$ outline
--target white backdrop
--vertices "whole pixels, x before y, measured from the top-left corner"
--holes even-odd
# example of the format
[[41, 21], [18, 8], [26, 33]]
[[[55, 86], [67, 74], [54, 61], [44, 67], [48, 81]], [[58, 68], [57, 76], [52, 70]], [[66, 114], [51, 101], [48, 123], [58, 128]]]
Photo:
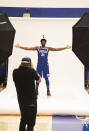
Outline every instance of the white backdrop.
[[[52, 96], [47, 98], [46, 93], [46, 88], [44, 79], [42, 79], [42, 83], [41, 83], [39, 88], [38, 107], [38, 114], [76, 114], [89, 115], [89, 101], [88, 103], [89, 96], [84, 89], [84, 68], [80, 61], [78, 59], [73, 53], [71, 50], [63, 50], [65, 51], [53, 52], [49, 52], [49, 56], [50, 76], [50, 85]], [[10, 18], [10, 19], [16, 30], [16, 34], [15, 38], [14, 45], [18, 43], [23, 46], [33, 47], [34, 46], [40, 46], [40, 40], [42, 37], [43, 34], [47, 40], [47, 46], [58, 47], [65, 47], [67, 44], [72, 45], [72, 27], [76, 22], [79, 19], [51, 19], [23, 18]], [[14, 84], [12, 78], [12, 73], [13, 69], [18, 67], [21, 61], [22, 57], [27, 56], [31, 57], [34, 67], [36, 70], [37, 60], [37, 52], [35, 51], [27, 51], [19, 49], [18, 49], [14, 47], [13, 50], [13, 55], [10, 57], [9, 62], [9, 69], [8, 84], [7, 89], [4, 90], [0, 95], [0, 113], [8, 113], [12, 114], [13, 113], [17, 114], [19, 113], [19, 109], [17, 101], [16, 93]]]

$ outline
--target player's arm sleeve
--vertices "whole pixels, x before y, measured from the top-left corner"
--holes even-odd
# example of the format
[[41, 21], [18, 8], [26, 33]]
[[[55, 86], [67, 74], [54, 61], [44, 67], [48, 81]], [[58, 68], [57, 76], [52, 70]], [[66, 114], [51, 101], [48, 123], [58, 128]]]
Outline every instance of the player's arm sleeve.
[[41, 82], [41, 78], [39, 74], [34, 70], [34, 76], [35, 80], [39, 83]]

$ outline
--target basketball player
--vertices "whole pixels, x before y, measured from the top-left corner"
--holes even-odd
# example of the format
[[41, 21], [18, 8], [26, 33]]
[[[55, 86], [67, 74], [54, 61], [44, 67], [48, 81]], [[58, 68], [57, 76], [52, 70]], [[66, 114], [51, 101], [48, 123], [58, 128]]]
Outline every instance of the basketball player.
[[[37, 71], [40, 75], [42, 78], [42, 74], [44, 78], [46, 83], [47, 89], [47, 96], [51, 96], [49, 84], [49, 77], [48, 79], [49, 75], [49, 68], [48, 59], [48, 55], [49, 51], [61, 51], [66, 49], [70, 49], [72, 47], [67, 45], [66, 47], [62, 48], [56, 48], [50, 47], [46, 47], [46, 42], [48, 41], [44, 38], [42, 39], [41, 40], [41, 46], [39, 47], [40, 46], [32, 47], [23, 47], [18, 44], [14, 47], [19, 48], [26, 50], [31, 50], [39, 52], [38, 53], [38, 58]], [[38, 91], [39, 83], [36, 83], [36, 90], [38, 96]]]

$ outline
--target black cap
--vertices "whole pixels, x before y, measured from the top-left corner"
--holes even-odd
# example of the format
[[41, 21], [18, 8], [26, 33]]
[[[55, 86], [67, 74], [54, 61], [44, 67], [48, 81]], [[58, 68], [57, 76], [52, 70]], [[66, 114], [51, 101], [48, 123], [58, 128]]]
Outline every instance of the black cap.
[[32, 64], [31, 63], [31, 59], [29, 57], [25, 57], [23, 58], [22, 59], [22, 63]]

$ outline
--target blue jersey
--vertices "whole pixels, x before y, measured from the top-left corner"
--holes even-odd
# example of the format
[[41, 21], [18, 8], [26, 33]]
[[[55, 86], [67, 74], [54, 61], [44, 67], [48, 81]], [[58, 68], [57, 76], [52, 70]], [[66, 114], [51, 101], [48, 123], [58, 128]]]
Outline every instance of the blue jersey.
[[41, 46], [38, 50], [38, 64], [43, 64], [41, 65], [45, 64], [43, 65], [48, 64], [48, 48], [46, 47], [42, 48]]

